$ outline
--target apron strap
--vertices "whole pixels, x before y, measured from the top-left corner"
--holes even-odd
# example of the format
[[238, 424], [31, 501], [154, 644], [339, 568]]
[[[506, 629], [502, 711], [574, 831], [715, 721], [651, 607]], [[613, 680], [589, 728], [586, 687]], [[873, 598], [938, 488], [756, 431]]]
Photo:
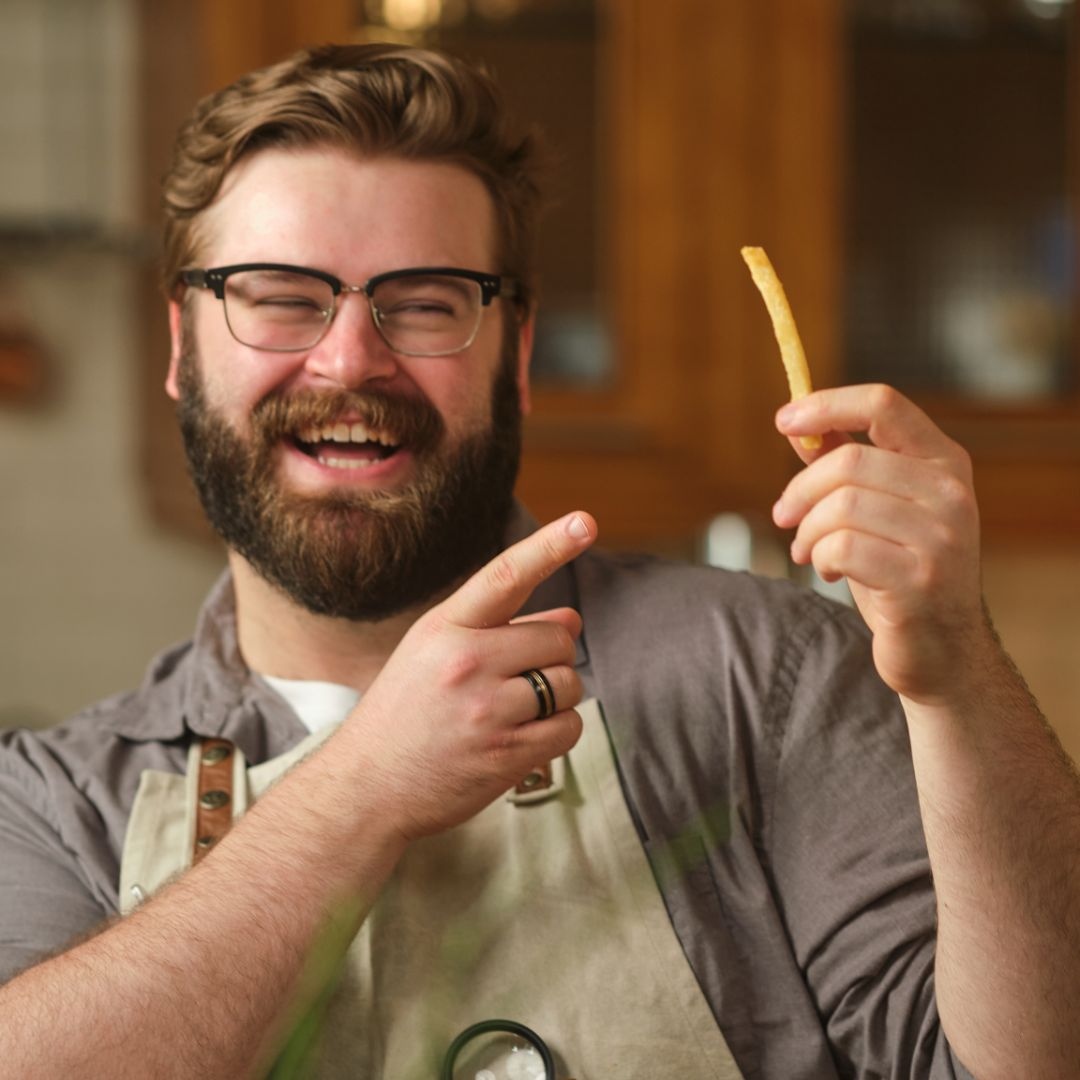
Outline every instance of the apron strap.
[[233, 816], [233, 766], [234, 746], [229, 740], [213, 738], [202, 741], [198, 762], [198, 779], [196, 795], [196, 820], [192, 853], [192, 865], [197, 864], [229, 829]]
[[524, 795], [538, 791], [545, 791], [552, 786], [551, 763], [547, 763], [535, 767], [515, 786], [515, 795]]

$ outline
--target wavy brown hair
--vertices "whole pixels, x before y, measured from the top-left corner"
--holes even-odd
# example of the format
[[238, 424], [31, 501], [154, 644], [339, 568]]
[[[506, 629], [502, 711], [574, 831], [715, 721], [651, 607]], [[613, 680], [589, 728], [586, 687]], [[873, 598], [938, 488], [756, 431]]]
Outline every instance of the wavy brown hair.
[[535, 130], [521, 130], [510, 117], [494, 80], [482, 70], [448, 55], [395, 45], [330, 45], [306, 49], [275, 65], [252, 72], [200, 101], [179, 131], [164, 185], [163, 285], [173, 295], [180, 269], [197, 264], [200, 241], [199, 218], [217, 195], [228, 172], [241, 159], [265, 148], [339, 147], [362, 154], [448, 162], [467, 168], [485, 183], [496, 209], [499, 272], [517, 277], [522, 285], [521, 304], [530, 305], [535, 287], [533, 246], [539, 207], [540, 140]]

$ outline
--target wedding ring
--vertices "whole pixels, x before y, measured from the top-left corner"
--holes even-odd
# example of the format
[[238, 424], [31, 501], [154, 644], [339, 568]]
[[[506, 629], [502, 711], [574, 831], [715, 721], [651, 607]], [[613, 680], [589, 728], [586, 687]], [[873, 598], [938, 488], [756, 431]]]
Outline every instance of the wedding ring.
[[520, 674], [531, 686], [536, 696], [539, 708], [538, 719], [545, 719], [556, 713], [556, 705], [554, 691], [549, 681], [539, 669], [531, 669]]

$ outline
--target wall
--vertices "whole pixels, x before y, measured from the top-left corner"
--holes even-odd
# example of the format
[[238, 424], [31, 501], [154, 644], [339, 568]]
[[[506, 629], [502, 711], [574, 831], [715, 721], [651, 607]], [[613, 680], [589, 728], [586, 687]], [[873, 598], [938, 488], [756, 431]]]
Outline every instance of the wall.
[[167, 356], [135, 357], [131, 313], [135, 267], [125, 256], [69, 250], [41, 257], [14, 276], [23, 302], [33, 317], [49, 364], [49, 396], [37, 407], [0, 406], [0, 725], [56, 720], [87, 703], [137, 682], [153, 650], [190, 634], [193, 617], [204, 592], [224, 563], [220, 553], [161, 533], [151, 524], [138, 496], [136, 365], [153, 364], [164, 374]]
[[202, 594], [224, 564], [220, 552], [164, 534], [152, 525], [135, 483], [144, 466], [137, 452], [140, 368], [147, 364], [164, 376], [166, 355], [138, 356], [135, 336], [138, 275], [151, 273], [140, 247], [135, 100], [137, 48], [133, 0], [13, 0], [5, 5], [0, 40], [0, 123], [5, 155], [0, 181], [0, 302], [31, 328], [45, 363], [45, 394], [38, 402], [0, 403], [0, 726], [51, 722], [138, 680], [152, 652], [188, 634]]
[[984, 589], [999, 633], [1074, 760], [1080, 762], [1080, 553], [1075, 547], [1049, 544], [1025, 547], [1013, 544], [993, 546], [984, 555]]

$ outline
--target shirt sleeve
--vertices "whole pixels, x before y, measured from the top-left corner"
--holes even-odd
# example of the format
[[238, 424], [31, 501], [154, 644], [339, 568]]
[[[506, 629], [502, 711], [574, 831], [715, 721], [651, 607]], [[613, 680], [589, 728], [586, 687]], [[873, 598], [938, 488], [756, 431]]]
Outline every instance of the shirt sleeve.
[[767, 844], [776, 895], [796, 959], [823, 1020], [840, 1075], [905, 1080], [970, 1079], [970, 1074], [954, 1059], [939, 1022], [934, 991], [936, 909], [929, 862], [923, 835], [906, 722], [897, 698], [878, 680], [869, 656], [869, 640], [855, 616], [842, 612], [809, 630], [805, 650], [794, 649], [791, 668], [779, 671], [774, 693], [787, 705], [775, 788], [767, 816]]
[[74, 853], [63, 842], [54, 800], [40, 772], [21, 753], [14, 732], [0, 735], [0, 985], [10, 979], [21, 970], [63, 948], [100, 925], [108, 914], [93, 892]]

